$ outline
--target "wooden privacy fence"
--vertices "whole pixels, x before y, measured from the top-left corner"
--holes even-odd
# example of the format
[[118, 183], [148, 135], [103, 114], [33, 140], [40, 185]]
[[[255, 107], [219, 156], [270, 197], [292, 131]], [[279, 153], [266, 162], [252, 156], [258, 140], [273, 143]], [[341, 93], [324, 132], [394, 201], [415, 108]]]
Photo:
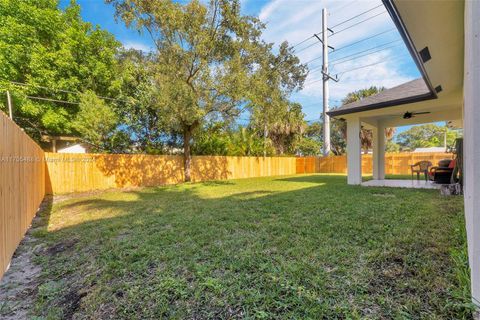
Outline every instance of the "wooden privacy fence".
[[[46, 169], [46, 192], [56, 194], [115, 188], [167, 185], [181, 183], [184, 179], [183, 156], [136, 155], [78, 154], [45, 153]], [[310, 173], [347, 173], [347, 163], [346, 156], [316, 157], [236, 157], [214, 156], [193, 156], [192, 161], [191, 175], [194, 182], [210, 180], [219, 180]], [[393, 153], [385, 155], [386, 174], [410, 174], [410, 165], [421, 160], [429, 160], [435, 164], [440, 160], [446, 158], [451, 158], [451, 154], [443, 153]], [[362, 173], [372, 173], [372, 155], [362, 155]]]
[[19, 243], [30, 225], [45, 194], [45, 176], [44, 153], [38, 145], [1, 111], [0, 114], [0, 279], [8, 266], [11, 258]]
[[[181, 183], [184, 179], [183, 156], [126, 155], [44, 153], [36, 143], [31, 139], [13, 122], [0, 112], [0, 279], [6, 269], [15, 250], [29, 226], [45, 194], [80, 192], [113, 188], [155, 186]], [[192, 181], [218, 180], [312, 173], [347, 173], [347, 162], [345, 156], [322, 157], [235, 157], [213, 156], [193, 156], [191, 169]], [[410, 174], [410, 165], [421, 160], [428, 160], [435, 164], [441, 159], [451, 158], [451, 154], [441, 153], [398, 153], [386, 155], [385, 168], [387, 174]], [[372, 172], [372, 155], [362, 155], [362, 171], [367, 174]]]
[[[75, 154], [45, 153], [46, 168], [46, 192], [55, 194], [77, 192], [113, 188], [152, 186], [181, 183], [184, 179], [183, 156], [125, 155]], [[291, 175], [296, 173], [296, 157], [235, 157], [213, 156], [193, 156], [192, 160], [191, 177], [194, 182], [210, 180], [219, 180], [284, 175]]]
[[[387, 153], [385, 156], [385, 174], [411, 174], [410, 165], [423, 160], [431, 161], [433, 165], [437, 165], [438, 161], [444, 159], [452, 159], [452, 153]], [[297, 173], [347, 173], [347, 159], [345, 154], [341, 156], [319, 157], [307, 157], [297, 158]], [[362, 156], [362, 173], [371, 174], [373, 170], [372, 154], [366, 154]]]

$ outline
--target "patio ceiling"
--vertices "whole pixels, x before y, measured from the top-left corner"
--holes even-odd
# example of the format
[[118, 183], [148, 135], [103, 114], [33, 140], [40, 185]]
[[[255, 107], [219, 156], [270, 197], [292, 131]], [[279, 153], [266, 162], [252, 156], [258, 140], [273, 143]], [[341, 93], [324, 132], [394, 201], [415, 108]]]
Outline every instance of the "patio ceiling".
[[[427, 123], [442, 121], [450, 121], [455, 122], [457, 127], [461, 127], [462, 119], [462, 93], [457, 91], [441, 98], [411, 103], [393, 107], [368, 111], [355, 115], [360, 115], [362, 122], [375, 126], [380, 120], [386, 127], [394, 127]], [[411, 112], [431, 112], [426, 114], [416, 115], [409, 119], [404, 119], [403, 116], [406, 111]], [[344, 117], [348, 118], [348, 114]]]

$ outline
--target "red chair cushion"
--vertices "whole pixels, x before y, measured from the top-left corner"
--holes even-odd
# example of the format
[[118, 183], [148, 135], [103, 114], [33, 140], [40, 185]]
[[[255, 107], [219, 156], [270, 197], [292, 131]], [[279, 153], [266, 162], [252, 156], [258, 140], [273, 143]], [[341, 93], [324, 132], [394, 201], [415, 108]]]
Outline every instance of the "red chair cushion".
[[454, 160], [450, 161], [450, 163], [448, 167], [449, 168], [453, 169], [454, 167], [455, 169], [456, 159], [452, 159]]

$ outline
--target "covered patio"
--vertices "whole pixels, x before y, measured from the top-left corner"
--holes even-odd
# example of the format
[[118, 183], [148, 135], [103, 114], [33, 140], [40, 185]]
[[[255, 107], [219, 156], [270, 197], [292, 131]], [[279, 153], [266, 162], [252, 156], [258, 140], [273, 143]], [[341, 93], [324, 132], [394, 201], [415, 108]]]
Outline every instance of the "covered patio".
[[[464, 38], [458, 35], [463, 35], [463, 2], [446, 2], [439, 6], [433, 6], [430, 2], [384, 1], [385, 5], [398, 29], [422, 77], [355, 102], [344, 105], [329, 112], [330, 116], [345, 120], [347, 124], [347, 152], [348, 184], [362, 185], [361, 145], [360, 132], [362, 128], [371, 130], [373, 135], [373, 180], [363, 185], [378, 185], [391, 186], [394, 182], [385, 182], [385, 149], [386, 143], [385, 128], [446, 121], [456, 128], [463, 128], [463, 88]], [[438, 187], [427, 183], [409, 183], [410, 187]], [[424, 32], [427, 25], [434, 33]], [[405, 182], [397, 182], [396, 185], [407, 186]]]
[[[348, 184], [355, 184], [385, 186], [395, 186], [419, 188], [439, 188], [439, 186], [430, 182], [417, 182], [400, 180], [395, 183], [385, 180], [385, 148], [386, 144], [385, 129], [391, 127], [395, 127], [445, 121], [453, 128], [462, 128], [463, 124], [462, 115], [462, 97], [460, 89], [445, 95], [440, 99], [434, 99], [415, 101], [429, 95], [428, 87], [423, 79], [417, 79], [407, 83], [382, 92], [376, 95], [357, 102], [345, 105], [332, 112], [333, 115], [344, 119], [347, 123], [347, 148]], [[362, 184], [362, 169], [361, 162], [362, 155], [360, 133], [362, 129], [372, 130], [373, 139], [373, 180]], [[413, 93], [414, 102], [388, 107], [371, 108], [372, 106], [392, 103], [388, 99], [394, 97], [400, 100], [408, 96]]]

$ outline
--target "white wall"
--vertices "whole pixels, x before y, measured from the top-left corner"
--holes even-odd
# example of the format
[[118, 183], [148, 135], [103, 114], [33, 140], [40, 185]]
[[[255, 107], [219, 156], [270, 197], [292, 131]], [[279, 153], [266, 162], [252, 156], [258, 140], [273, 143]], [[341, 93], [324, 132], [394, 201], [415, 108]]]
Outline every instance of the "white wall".
[[468, 245], [469, 259], [471, 272], [472, 290], [472, 297], [474, 302], [480, 307], [480, 166], [478, 165], [480, 162], [480, 1], [465, 1], [465, 44], [464, 89], [464, 152], [465, 158], [464, 162], [465, 180], [464, 192], [465, 202], [465, 211]]
[[373, 139], [373, 170], [373, 179], [377, 180], [381, 180], [385, 179], [385, 152], [386, 142], [385, 131], [385, 127], [382, 122], [377, 122], [377, 126], [372, 129]]
[[347, 180], [348, 184], [355, 185], [361, 184], [362, 180], [362, 175], [361, 156], [361, 146], [359, 134], [360, 134], [361, 124], [360, 118], [354, 116], [347, 118], [347, 169], [348, 173]]

